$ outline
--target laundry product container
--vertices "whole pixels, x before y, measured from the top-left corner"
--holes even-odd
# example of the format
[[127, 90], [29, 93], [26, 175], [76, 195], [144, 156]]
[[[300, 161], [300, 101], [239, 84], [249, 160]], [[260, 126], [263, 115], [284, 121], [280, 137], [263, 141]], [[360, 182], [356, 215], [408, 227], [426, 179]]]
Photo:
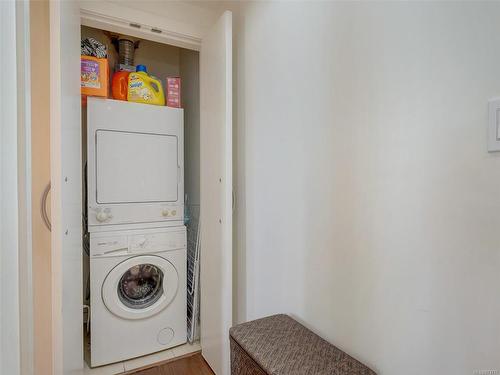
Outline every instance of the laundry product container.
[[85, 96], [91, 96], [106, 97], [108, 96], [109, 80], [109, 67], [107, 58], [98, 58], [91, 56], [85, 56], [81, 55], [81, 94]]
[[287, 315], [280, 314], [252, 321], [235, 326], [230, 329], [231, 364], [231, 375], [237, 375], [373, 375], [377, 375], [374, 371], [317, 335]]

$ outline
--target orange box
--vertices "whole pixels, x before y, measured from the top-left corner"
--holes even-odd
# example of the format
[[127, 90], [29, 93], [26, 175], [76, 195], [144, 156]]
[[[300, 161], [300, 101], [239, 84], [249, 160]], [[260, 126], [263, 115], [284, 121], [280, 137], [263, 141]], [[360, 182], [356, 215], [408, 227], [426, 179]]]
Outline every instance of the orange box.
[[108, 60], [105, 58], [98, 58], [91, 56], [85, 56], [81, 55], [81, 94], [85, 96], [93, 96], [108, 97], [109, 89], [109, 69]]

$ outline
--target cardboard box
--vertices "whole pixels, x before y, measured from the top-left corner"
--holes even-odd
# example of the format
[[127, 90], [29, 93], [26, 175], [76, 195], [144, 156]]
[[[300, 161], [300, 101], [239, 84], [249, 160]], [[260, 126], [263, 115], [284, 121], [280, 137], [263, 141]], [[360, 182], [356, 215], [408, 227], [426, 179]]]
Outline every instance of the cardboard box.
[[91, 96], [108, 97], [109, 89], [109, 69], [108, 60], [105, 58], [98, 58], [91, 56], [85, 56], [81, 55], [81, 94], [84, 96]]
[[181, 108], [181, 77], [167, 77], [167, 85], [166, 89], [167, 93], [167, 103], [166, 105], [170, 107]]

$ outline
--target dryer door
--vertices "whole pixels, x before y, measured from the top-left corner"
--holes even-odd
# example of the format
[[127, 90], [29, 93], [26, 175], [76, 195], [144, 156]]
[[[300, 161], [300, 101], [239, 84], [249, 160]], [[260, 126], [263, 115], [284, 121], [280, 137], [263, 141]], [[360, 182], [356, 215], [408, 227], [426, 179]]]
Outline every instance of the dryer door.
[[103, 205], [126, 203], [178, 202], [178, 192], [178, 136], [170, 135], [141, 133], [106, 130], [97, 130], [96, 135], [95, 163], [96, 171], [96, 202]]
[[179, 282], [177, 271], [171, 263], [162, 257], [151, 255], [132, 257], [122, 262], [113, 268], [104, 280], [102, 287], [102, 299], [108, 310], [119, 317], [126, 319], [142, 319], [150, 317], [158, 313], [167, 307], [176, 296]]

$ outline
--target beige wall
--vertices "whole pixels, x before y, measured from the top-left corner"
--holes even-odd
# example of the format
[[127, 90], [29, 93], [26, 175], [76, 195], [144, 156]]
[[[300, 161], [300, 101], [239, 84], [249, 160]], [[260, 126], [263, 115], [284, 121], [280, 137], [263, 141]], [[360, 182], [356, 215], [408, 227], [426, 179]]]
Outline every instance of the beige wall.
[[50, 374], [52, 370], [51, 339], [51, 260], [50, 233], [43, 223], [40, 213], [40, 201], [43, 191], [50, 179], [50, 149], [49, 98], [49, 5], [47, 1], [30, 1], [31, 71], [31, 77], [32, 93], [31, 97], [32, 113], [32, 182], [33, 242], [33, 281], [34, 311], [34, 365], [36, 374]]

